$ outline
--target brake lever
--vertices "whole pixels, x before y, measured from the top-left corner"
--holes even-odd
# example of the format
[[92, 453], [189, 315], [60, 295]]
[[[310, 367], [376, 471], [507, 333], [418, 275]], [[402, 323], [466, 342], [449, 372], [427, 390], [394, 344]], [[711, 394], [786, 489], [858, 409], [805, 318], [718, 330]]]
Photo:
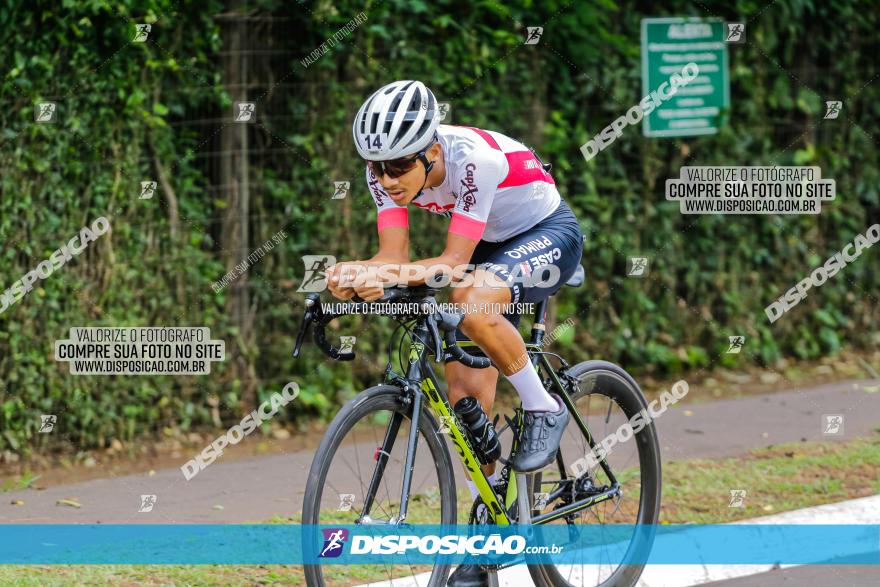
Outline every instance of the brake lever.
[[306, 297], [305, 303], [306, 309], [301, 327], [297, 336], [295, 347], [293, 353], [293, 358], [298, 358], [304, 340], [311, 322], [315, 319], [317, 311], [315, 308], [321, 308], [317, 303], [319, 299], [319, 294], [311, 294]]
[[440, 363], [444, 358], [442, 342], [436, 320], [436, 314], [431, 313], [428, 317], [427, 322], [427, 326], [434, 343], [434, 347], [435, 362]]

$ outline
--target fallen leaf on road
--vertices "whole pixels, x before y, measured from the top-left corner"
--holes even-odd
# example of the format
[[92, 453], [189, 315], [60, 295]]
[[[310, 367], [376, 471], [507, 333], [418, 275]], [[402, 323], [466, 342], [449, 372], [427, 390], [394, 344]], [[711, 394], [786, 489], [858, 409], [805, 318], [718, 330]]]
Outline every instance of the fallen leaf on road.
[[81, 508], [83, 504], [81, 504], [74, 499], [60, 499], [56, 501], [56, 505], [64, 505], [76, 508]]
[[215, 505], [214, 504], [213, 509], [218, 510], [223, 510], [225, 509], [224, 506], [220, 505]]
[[148, 476], [152, 477], [153, 476], [156, 474], [155, 470], [151, 470], [148, 472]]
[[25, 501], [16, 499], [11, 501], [11, 505], [15, 506], [19, 506], [24, 505]]
[[875, 393], [880, 392], [880, 386], [865, 386], [863, 388], [866, 393]]
[[769, 437], [769, 433], [765, 432], [762, 433], [762, 438], [767, 438]]
[[694, 434], [703, 434], [705, 433], [701, 430], [691, 429], [685, 429], [683, 430], [687, 433]]
[[684, 410], [683, 415], [689, 417], [694, 415], [694, 413], [690, 410]]
[[773, 506], [768, 504], [768, 505], [763, 506], [763, 510], [768, 512], [773, 510], [774, 508]]

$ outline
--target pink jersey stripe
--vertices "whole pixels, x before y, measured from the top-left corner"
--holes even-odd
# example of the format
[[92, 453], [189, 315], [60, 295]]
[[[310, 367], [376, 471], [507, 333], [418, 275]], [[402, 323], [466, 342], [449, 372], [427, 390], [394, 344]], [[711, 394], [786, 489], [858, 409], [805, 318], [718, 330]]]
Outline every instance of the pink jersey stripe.
[[378, 232], [391, 227], [408, 227], [408, 210], [404, 207], [395, 207], [382, 210], [378, 213], [377, 221]]
[[478, 241], [481, 239], [485, 229], [486, 223], [471, 218], [457, 213], [453, 213], [448, 232], [460, 235], [470, 239]]
[[500, 151], [501, 149], [497, 142], [495, 140], [487, 131], [480, 129], [472, 127], [467, 127], [465, 126], [461, 128], [466, 128], [471, 130], [475, 132], [480, 136], [493, 148]]
[[554, 185], [555, 183], [551, 175], [544, 170], [540, 162], [535, 157], [531, 151], [519, 151], [517, 152], [505, 153], [509, 166], [509, 171], [506, 177], [497, 187], [502, 188], [523, 185], [537, 181], [543, 181]]
[[[537, 160], [532, 151], [520, 151], [504, 153], [509, 165], [509, 172], [502, 182], [496, 187], [500, 188], [520, 186], [536, 181], [543, 181], [548, 183], [555, 184], [555, 182], [550, 174], [544, 170], [542, 164]], [[474, 131], [486, 141], [490, 147], [500, 151], [502, 150], [495, 139], [485, 130], [472, 127], [461, 127]], [[527, 164], [527, 160], [533, 162]]]

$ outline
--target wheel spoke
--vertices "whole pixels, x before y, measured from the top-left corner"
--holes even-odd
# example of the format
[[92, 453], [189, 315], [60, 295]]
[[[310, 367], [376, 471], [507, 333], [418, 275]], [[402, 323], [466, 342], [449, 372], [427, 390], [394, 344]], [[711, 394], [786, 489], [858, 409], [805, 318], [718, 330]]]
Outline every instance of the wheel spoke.
[[[351, 523], [361, 510], [375, 468], [366, 465], [369, 451], [369, 462], [375, 465], [372, 452], [378, 446], [384, 446], [386, 426], [376, 425], [376, 421], [403, 409], [392, 393], [386, 392], [359, 403], [347, 413], [341, 412], [328, 429], [327, 436], [332, 439], [332, 445], [321, 449], [316, 458], [306, 491], [308, 506], [304, 504], [304, 523], [330, 524]], [[451, 465], [441, 439], [430, 439], [433, 433], [421, 428], [418, 432], [416, 454], [409, 497], [408, 521], [412, 523], [450, 524], [454, 513], [454, 481]], [[432, 565], [416, 564], [409, 555], [396, 561], [375, 565], [308, 565], [307, 575], [316, 574], [328, 585], [347, 584], [356, 576], [361, 583], [385, 580], [395, 583], [432, 570]], [[398, 437], [388, 456], [385, 469], [376, 488], [372, 509], [377, 514], [376, 521], [387, 521], [400, 513], [399, 500], [407, 447], [401, 440], [407, 438], [413, 424], [408, 416], [404, 416], [405, 424], [397, 430]], [[357, 493], [354, 508], [358, 512], [339, 512], [338, 495]], [[438, 468], [433, 461], [442, 457], [444, 466]], [[391, 491], [397, 484], [398, 492]], [[316, 468], [321, 474], [315, 475]]]
[[[600, 546], [578, 552], [573, 559], [564, 564], [543, 566], [551, 584], [605, 586], [630, 583], [630, 579], [623, 583], [621, 575], [631, 569], [632, 565], [623, 567], [630, 542], [641, 539], [634, 533], [626, 540], [613, 531], [614, 525], [637, 523], [656, 519], [654, 510], [657, 501], [645, 502], [648, 492], [656, 491], [656, 487], [642, 487], [642, 484], [659, 478], [655, 470], [643, 477], [643, 470], [649, 454], [642, 445], [652, 444], [652, 450], [657, 451], [653, 427], [647, 427], [638, 433], [638, 438], [649, 442], [641, 442], [632, 437], [627, 441], [616, 444], [604, 459], [624, 493], [573, 513], [573, 520], [576, 524], [595, 525]], [[581, 384], [571, 396], [576, 409], [587, 426], [596, 445], [613, 433], [645, 404], [638, 389], [617, 373], [604, 367], [586, 367], [580, 372], [576, 366], [569, 373], [578, 374]], [[592, 451], [589, 442], [576, 423], [572, 423], [561, 449], [563, 462], [569, 464]], [[600, 464], [590, 469], [589, 474], [596, 489], [610, 485], [610, 479]], [[584, 498], [588, 494], [578, 491], [569, 498], [573, 501]], [[565, 517], [549, 523], [566, 525]], [[552, 481], [554, 489], [561, 486], [561, 479]]]

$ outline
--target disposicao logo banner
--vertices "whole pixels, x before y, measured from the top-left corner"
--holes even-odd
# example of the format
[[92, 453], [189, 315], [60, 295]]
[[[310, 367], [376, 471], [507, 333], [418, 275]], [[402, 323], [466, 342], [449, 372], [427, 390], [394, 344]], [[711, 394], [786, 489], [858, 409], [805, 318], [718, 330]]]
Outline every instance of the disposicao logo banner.
[[384, 526], [345, 525], [331, 526], [267, 524], [237, 525], [39, 525], [0, 525], [0, 564], [441, 564], [480, 563], [491, 564], [536, 563], [575, 564], [729, 564], [880, 564], [880, 525], [771, 525], [755, 524], [646, 526], [632, 525], [459, 526], [420, 525]]

